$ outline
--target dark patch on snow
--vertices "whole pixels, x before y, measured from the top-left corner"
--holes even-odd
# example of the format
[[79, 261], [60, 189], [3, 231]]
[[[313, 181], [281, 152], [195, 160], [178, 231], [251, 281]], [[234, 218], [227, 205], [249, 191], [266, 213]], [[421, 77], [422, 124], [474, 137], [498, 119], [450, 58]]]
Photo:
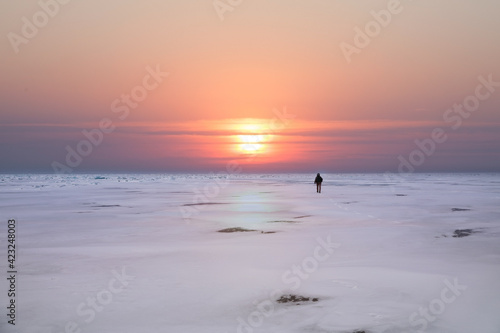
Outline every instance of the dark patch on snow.
[[[452, 235], [451, 235], [451, 237], [458, 238], [466, 237], [476, 233], [480, 233], [483, 232], [477, 229], [456, 229]], [[435, 238], [445, 238], [450, 237], [450, 236], [445, 234], [441, 234], [440, 236], [435, 236]]]
[[220, 230], [217, 231], [220, 232], [225, 233], [242, 232], [253, 232], [258, 230], [247, 229], [239, 227], [234, 227], [232, 228], [228, 228]]
[[298, 219], [313, 216], [311, 215], [303, 215], [301, 216], [293, 217], [294, 219]]
[[97, 208], [106, 208], [117, 207], [121, 207], [121, 205], [95, 205], [97, 206], [92, 206], [90, 207]]
[[396, 196], [401, 197], [408, 196], [405, 194], [396, 194]]
[[279, 303], [294, 303], [298, 305], [302, 302], [316, 302], [320, 300], [317, 298], [313, 298], [295, 295], [289, 294], [291, 295], [284, 295], [280, 297], [277, 301]]
[[463, 208], [452, 208], [451, 210], [452, 212], [467, 211], [471, 211], [471, 209]]
[[473, 229], [458, 229], [454, 231], [453, 237], [458, 238], [460, 238], [464, 237], [469, 236], [474, 233], [478, 233], [481, 231], [477, 231]]
[[298, 223], [297, 221], [285, 220], [276, 220], [272, 221], [268, 221], [268, 223]]
[[212, 202], [209, 202], [205, 203], [200, 203], [186, 204], [182, 205], [185, 206], [190, 206], [207, 205], [213, 205], [228, 204], [226, 203], [222, 203]]
[[[225, 233], [242, 232], [256, 232], [260, 230], [248, 229], [247, 229], [239, 227], [234, 227], [232, 228], [228, 228], [220, 230], [217, 231], [220, 232]], [[276, 231], [260, 231], [260, 233], [265, 234], [269, 234], [276, 233]]]
[[98, 176], [93, 179], [98, 180], [108, 179], [106, 177]]

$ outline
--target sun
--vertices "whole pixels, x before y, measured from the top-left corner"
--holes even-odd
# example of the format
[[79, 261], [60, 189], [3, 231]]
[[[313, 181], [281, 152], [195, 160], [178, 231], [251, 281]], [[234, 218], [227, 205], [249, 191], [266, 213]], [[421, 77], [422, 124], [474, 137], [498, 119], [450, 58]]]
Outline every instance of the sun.
[[239, 146], [240, 151], [247, 153], [255, 153], [262, 152], [263, 148], [264, 148], [263, 141], [263, 136], [261, 135], [238, 135], [238, 137], [241, 143]]
[[237, 122], [232, 129], [235, 133], [234, 137], [236, 145], [235, 146], [236, 151], [242, 154], [254, 155], [258, 154], [260, 155], [269, 153], [268, 149], [270, 141], [272, 140], [272, 136], [269, 132], [269, 126], [265, 120], [257, 119], [242, 119]]

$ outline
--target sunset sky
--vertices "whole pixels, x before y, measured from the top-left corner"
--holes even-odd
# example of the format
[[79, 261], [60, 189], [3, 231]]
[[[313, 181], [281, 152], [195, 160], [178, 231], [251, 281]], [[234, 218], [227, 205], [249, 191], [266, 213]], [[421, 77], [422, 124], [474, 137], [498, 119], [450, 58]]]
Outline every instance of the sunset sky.
[[359, 172], [500, 171], [500, 2], [496, 0], [400, 0], [116, 0], [102, 1], [25, 0], [0, 1], [0, 172], [220, 172], [230, 160], [240, 163], [244, 172]]

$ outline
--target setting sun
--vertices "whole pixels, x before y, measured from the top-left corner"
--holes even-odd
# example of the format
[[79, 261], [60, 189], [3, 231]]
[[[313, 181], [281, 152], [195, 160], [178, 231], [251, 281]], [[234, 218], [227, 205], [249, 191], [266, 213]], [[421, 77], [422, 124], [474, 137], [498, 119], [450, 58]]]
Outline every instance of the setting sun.
[[263, 148], [264, 148], [263, 141], [263, 136], [261, 135], [239, 135], [238, 137], [241, 143], [239, 146], [239, 150], [246, 153], [253, 153], [262, 152]]

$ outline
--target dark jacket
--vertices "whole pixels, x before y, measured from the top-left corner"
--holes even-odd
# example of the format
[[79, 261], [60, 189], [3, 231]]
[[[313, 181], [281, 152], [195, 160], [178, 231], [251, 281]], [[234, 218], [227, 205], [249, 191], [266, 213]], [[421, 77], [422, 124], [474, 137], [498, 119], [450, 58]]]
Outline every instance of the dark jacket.
[[322, 177], [318, 175], [319, 176], [316, 176], [314, 183], [322, 183], [323, 179]]

